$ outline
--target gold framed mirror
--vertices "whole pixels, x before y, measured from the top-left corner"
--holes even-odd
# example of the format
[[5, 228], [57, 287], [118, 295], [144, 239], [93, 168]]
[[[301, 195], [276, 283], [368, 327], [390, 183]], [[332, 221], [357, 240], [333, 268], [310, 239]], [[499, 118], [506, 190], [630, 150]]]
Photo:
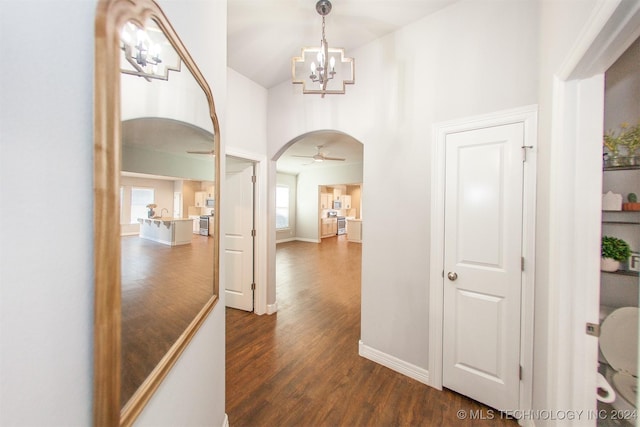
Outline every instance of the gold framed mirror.
[[95, 276], [94, 351], [94, 426], [131, 425], [219, 300], [219, 265], [220, 133], [212, 93], [205, 79], [159, 6], [152, 0], [100, 0], [97, 7], [95, 28], [94, 137], [94, 254]]

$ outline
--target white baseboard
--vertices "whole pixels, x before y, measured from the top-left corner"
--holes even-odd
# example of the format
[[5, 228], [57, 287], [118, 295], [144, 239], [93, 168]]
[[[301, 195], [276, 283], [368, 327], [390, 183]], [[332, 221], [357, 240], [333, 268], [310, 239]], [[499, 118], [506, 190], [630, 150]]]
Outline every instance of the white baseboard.
[[300, 238], [296, 238], [295, 240], [304, 242], [317, 243], [321, 243], [321, 240], [316, 239]]
[[428, 370], [419, 367], [373, 348], [365, 345], [360, 339], [359, 344], [359, 355], [409, 377], [418, 381], [426, 385], [429, 385], [429, 377]]
[[276, 240], [276, 244], [288, 242], [298, 240], [294, 237], [290, 237], [288, 238], [280, 239]]
[[229, 421], [228, 416], [225, 412], [225, 414], [223, 422], [222, 427], [229, 427]]
[[273, 303], [275, 304], [268, 304], [267, 306], [267, 310], [266, 312], [268, 315], [273, 314], [277, 312], [277, 302]]

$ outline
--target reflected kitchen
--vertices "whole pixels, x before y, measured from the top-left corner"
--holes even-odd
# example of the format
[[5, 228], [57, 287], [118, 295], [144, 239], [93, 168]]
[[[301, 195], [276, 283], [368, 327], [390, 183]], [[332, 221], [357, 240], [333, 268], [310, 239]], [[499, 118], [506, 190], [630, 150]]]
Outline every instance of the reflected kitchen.
[[191, 234], [213, 237], [213, 223], [215, 212], [214, 186], [212, 182], [176, 179], [172, 178], [130, 173], [124, 172], [122, 176], [122, 185], [121, 189], [122, 209], [121, 225], [123, 236], [133, 235], [167, 245], [173, 246], [191, 243], [192, 238]]

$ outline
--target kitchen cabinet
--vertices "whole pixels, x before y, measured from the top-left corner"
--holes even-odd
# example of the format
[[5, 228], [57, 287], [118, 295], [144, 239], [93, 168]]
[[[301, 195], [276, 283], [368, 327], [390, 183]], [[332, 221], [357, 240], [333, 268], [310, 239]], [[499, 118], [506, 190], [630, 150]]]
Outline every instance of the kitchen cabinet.
[[206, 197], [206, 192], [204, 191], [199, 191], [195, 192], [195, 206], [198, 207], [205, 207]]
[[207, 187], [205, 194], [205, 198], [209, 198], [214, 199], [215, 197], [215, 192], [214, 194], [215, 188], [214, 186], [209, 186], [211, 187]]
[[214, 235], [214, 224], [215, 226], [214, 216], [210, 216], [209, 219], [208, 234], [213, 237]]
[[321, 218], [321, 238], [337, 235], [337, 218]]
[[332, 209], [333, 194], [329, 193], [321, 193], [320, 202], [320, 209], [323, 210], [328, 209]]
[[193, 221], [193, 223], [192, 230], [193, 234], [199, 234], [200, 228], [200, 216], [198, 215], [190, 215], [187, 217]]
[[349, 195], [342, 195], [339, 198], [340, 203], [341, 201], [341, 209], [351, 209], [351, 196]]

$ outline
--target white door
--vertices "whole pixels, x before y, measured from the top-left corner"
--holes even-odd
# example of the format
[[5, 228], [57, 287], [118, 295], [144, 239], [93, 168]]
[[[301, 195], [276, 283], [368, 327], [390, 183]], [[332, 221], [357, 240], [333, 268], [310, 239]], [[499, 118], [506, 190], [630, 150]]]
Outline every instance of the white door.
[[254, 204], [253, 163], [246, 163], [240, 166], [234, 163], [234, 168], [226, 170], [226, 190], [224, 194], [225, 218], [225, 226], [224, 241], [225, 253], [224, 257], [226, 276], [225, 294], [226, 300], [226, 306], [247, 311], [253, 311], [253, 297], [254, 253], [254, 239], [252, 234], [254, 219]]
[[500, 410], [513, 410], [519, 407], [519, 395], [522, 226], [523, 158], [524, 126], [522, 122], [447, 135], [445, 146], [445, 217], [443, 355], [443, 386]]

